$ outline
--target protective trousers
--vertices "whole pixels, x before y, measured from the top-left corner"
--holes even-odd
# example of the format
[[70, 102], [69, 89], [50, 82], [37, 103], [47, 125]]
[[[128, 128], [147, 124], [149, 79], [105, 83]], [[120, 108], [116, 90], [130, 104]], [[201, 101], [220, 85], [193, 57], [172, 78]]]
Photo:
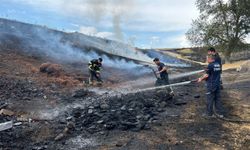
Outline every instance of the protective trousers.
[[220, 88], [219, 86], [214, 89], [212, 91], [211, 89], [207, 89], [207, 94], [206, 92], [207, 98], [207, 114], [211, 116], [212, 114], [213, 116], [213, 109], [215, 106], [216, 113], [220, 115], [223, 113], [223, 109], [221, 101], [220, 92]]
[[96, 71], [89, 70], [89, 82], [92, 83], [95, 77], [98, 82], [102, 82], [100, 75], [101, 74], [97, 75], [99, 73], [94, 72]]

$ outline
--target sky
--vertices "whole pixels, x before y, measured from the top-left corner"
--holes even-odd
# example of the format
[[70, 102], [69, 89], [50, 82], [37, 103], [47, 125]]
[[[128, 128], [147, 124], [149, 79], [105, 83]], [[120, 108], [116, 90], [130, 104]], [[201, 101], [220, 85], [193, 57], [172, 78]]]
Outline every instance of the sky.
[[1, 0], [0, 11], [0, 17], [6, 18], [28, 23], [48, 26], [50, 28], [61, 30], [68, 32], [80, 32], [88, 35], [121, 41], [125, 42], [137, 47], [144, 48], [178, 48], [191, 46], [189, 42], [185, 39], [185, 34], [191, 26], [191, 22], [198, 17], [199, 13], [195, 5], [195, 0], [69, 0]]

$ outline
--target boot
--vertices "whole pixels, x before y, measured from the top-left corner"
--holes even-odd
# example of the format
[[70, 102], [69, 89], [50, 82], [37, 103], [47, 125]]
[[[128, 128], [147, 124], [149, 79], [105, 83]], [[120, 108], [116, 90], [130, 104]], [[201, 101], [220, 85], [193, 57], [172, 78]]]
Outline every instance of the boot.
[[89, 85], [93, 85], [93, 82], [90, 78], [89, 81]]
[[168, 90], [167, 90], [171, 97], [172, 96], [173, 97], [174, 96], [174, 92], [171, 86], [170, 88], [169, 86]]
[[102, 85], [103, 82], [97, 82], [98, 87], [99, 86], [103, 86]]

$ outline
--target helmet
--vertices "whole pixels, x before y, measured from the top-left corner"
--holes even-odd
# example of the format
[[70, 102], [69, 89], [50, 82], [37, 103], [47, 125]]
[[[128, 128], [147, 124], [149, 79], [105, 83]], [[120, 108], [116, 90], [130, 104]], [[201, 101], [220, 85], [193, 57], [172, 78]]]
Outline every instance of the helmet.
[[103, 60], [102, 58], [98, 58], [98, 59], [101, 63]]

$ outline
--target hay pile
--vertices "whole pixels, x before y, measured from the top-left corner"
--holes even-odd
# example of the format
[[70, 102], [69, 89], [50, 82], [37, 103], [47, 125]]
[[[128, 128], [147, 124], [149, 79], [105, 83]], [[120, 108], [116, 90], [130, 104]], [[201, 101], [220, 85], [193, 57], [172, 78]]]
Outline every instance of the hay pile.
[[58, 65], [59, 64], [44, 63], [42, 64], [41, 64], [39, 68], [40, 72], [45, 73], [46, 73], [50, 76], [53, 76], [58, 77], [64, 73], [64, 69], [63, 71], [62, 66]]

